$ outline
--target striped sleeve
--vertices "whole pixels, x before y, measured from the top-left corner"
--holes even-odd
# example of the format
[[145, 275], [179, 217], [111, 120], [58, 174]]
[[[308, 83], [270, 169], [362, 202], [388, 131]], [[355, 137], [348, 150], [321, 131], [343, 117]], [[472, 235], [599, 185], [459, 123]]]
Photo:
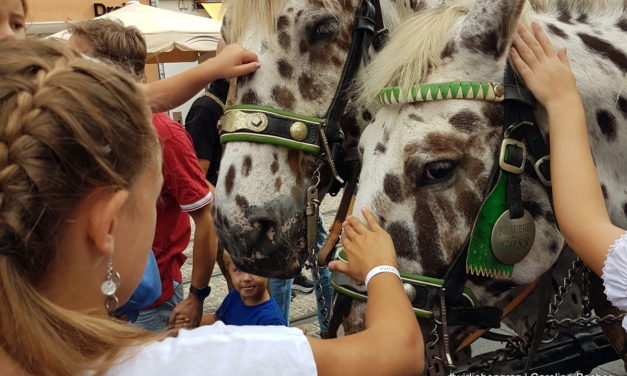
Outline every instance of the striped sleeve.
[[212, 202], [214, 200], [214, 196], [212, 192], [210, 191], [209, 190], [208, 194], [199, 200], [193, 203], [184, 205], [180, 205], [182, 211], [187, 212], [192, 212], [201, 208]]

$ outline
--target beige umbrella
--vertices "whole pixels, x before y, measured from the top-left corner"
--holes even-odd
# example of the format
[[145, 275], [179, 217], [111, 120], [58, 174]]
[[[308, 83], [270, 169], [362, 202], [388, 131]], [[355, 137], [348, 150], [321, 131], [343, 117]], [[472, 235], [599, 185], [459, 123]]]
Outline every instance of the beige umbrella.
[[[135, 26], [143, 33], [146, 40], [149, 58], [147, 63], [196, 61], [199, 55], [210, 53], [215, 53], [217, 43], [220, 37], [221, 21], [209, 18], [171, 11], [141, 4], [137, 1], [128, 1], [124, 7], [99, 17], [117, 20], [121, 21], [125, 26]], [[66, 29], [50, 36], [52, 38], [67, 40], [71, 35]]]

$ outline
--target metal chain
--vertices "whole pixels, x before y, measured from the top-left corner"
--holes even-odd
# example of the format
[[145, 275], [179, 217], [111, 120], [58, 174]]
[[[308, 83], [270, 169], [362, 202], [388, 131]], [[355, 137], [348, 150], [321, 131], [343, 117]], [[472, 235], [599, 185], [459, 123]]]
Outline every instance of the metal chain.
[[[583, 266], [583, 262], [577, 257], [572, 263], [567, 273], [567, 276], [563, 280], [563, 284], [559, 286], [557, 291], [553, 298], [553, 302], [550, 304], [548, 317], [553, 318], [559, 312], [559, 308], [563, 301], [566, 294], [572, 286], [574, 281], [574, 278], [578, 270]], [[548, 322], [552, 320], [547, 320]]]
[[321, 181], [321, 174], [320, 174], [323, 163], [318, 159], [316, 164], [317, 166], [312, 175], [312, 183], [310, 187], [316, 188], [317, 189]]
[[[328, 328], [329, 322], [329, 311], [326, 306], [326, 299], [323, 292], [322, 283], [320, 276], [320, 271], [317, 262], [317, 251], [316, 253], [317, 243], [310, 251], [309, 263], [312, 271], [312, 276], [316, 282], [315, 288], [318, 296], [317, 302], [323, 319], [323, 325]], [[314, 171], [312, 177], [312, 184], [309, 189], [317, 189], [321, 181], [320, 174], [322, 166], [322, 162], [318, 159], [316, 168]], [[320, 201], [316, 200], [315, 205], [319, 206]], [[320, 225], [320, 217], [317, 218], [319, 228]]]
[[587, 266], [583, 268], [582, 277], [583, 279], [582, 284], [581, 297], [582, 301], [583, 309], [582, 317], [587, 318], [592, 317], [592, 309], [590, 297], [590, 285], [589, 274], [590, 270]]
[[318, 297], [317, 301], [321, 314], [323, 318], [323, 325], [328, 328], [329, 324], [329, 311], [326, 306], [326, 300], [323, 289], [322, 285], [322, 281], [320, 277], [320, 271], [317, 262], [317, 256], [316, 252], [312, 252], [310, 259], [310, 265], [312, 270], [312, 274], [313, 278], [317, 281], [315, 287]]
[[627, 314], [623, 313], [618, 315], [609, 314], [602, 317], [595, 316], [589, 317], [579, 317], [574, 319], [570, 318], [548, 320], [547, 323], [552, 328], [562, 327], [569, 326], [580, 326], [578, 327], [594, 326], [599, 324], [603, 322], [608, 322], [621, 320]]
[[493, 351], [493, 352], [481, 354], [472, 358], [471, 360], [472, 364], [471, 364], [463, 370], [459, 369], [458, 371], [465, 375], [479, 372], [483, 372], [490, 371], [495, 363], [499, 362], [503, 362], [509, 360], [517, 359], [520, 357], [516, 353], [515, 349], [510, 347]]
[[440, 350], [437, 345], [441, 341], [438, 332], [438, 327], [442, 322], [435, 318], [436, 312], [434, 312], [434, 316], [432, 320], [434, 324], [430, 332], [430, 336], [433, 340], [425, 344], [425, 359], [427, 363], [427, 374], [430, 376], [445, 376], [444, 363]]
[[[555, 339], [559, 333], [559, 327], [574, 326], [585, 327], [598, 325], [603, 322], [616, 321], [621, 320], [625, 317], [626, 313], [618, 315], [609, 314], [601, 317], [592, 314], [592, 307], [589, 295], [590, 288], [589, 275], [589, 269], [584, 267], [583, 262], [577, 257], [572, 263], [562, 284], [554, 295], [549, 307], [549, 319], [546, 323], [548, 331], [555, 330], [555, 335], [550, 336], [549, 340], [543, 340], [543, 343], [549, 342]], [[520, 358], [527, 355], [528, 349], [529, 341], [519, 336], [514, 335], [508, 339], [504, 349], [500, 349], [489, 353], [481, 354], [471, 359], [471, 363], [465, 366], [464, 374], [482, 371], [482, 372], [489, 371], [495, 363]], [[559, 319], [555, 318], [566, 295], [571, 288], [580, 269], [582, 269], [583, 278], [582, 289], [582, 298], [583, 312], [581, 317], [575, 318], [567, 318]]]
[[[562, 286], [559, 286], [557, 293], [554, 295], [554, 299], [550, 306], [549, 314], [549, 318], [546, 323], [548, 331], [555, 330], [555, 335], [550, 338], [551, 341], [556, 338], [559, 333], [559, 327], [574, 326], [584, 327], [597, 325], [603, 322], [607, 322], [621, 320], [625, 315], [625, 313], [618, 315], [609, 314], [602, 317], [593, 316], [591, 302], [589, 296], [589, 269], [583, 266], [583, 262], [578, 258], [576, 258], [569, 269], [567, 275], [564, 279]], [[580, 318], [569, 318], [557, 319], [556, 315], [559, 311], [559, 307], [562, 303], [566, 294], [572, 286], [576, 275], [580, 268], [583, 270], [582, 297], [583, 312]]]

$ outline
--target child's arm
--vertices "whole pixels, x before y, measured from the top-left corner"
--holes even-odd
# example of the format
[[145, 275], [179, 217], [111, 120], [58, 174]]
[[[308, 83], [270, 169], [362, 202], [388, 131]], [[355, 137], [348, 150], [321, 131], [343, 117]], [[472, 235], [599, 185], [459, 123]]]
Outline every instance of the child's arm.
[[510, 55], [512, 62], [536, 98], [545, 108], [549, 114], [552, 190], [556, 217], [566, 241], [578, 255], [596, 274], [601, 275], [604, 263], [610, 247], [625, 231], [613, 225], [609, 218], [589, 145], [583, 106], [576, 88], [576, 84], [564, 49], [556, 51], [539, 24], [533, 23], [533, 34], [521, 27]]
[[210, 313], [212, 314], [203, 314], [201, 319], [200, 321], [200, 325], [211, 325], [215, 323], [218, 319], [215, 313]]
[[[423, 343], [421, 332], [409, 301], [397, 276], [391, 273], [381, 273], [375, 275], [368, 283], [368, 299], [366, 311], [366, 330], [359, 333], [336, 339], [322, 340], [308, 337], [313, 353], [319, 375], [374, 374], [399, 375], [412, 374], [422, 374], [424, 366]], [[389, 235], [380, 227], [372, 214], [364, 209], [363, 213], [368, 222], [370, 230], [357, 218], [351, 217], [345, 222], [342, 242], [349, 262], [334, 261], [328, 265], [330, 269], [344, 273], [359, 281], [364, 281], [366, 274], [376, 266], [384, 265], [397, 266], [396, 257], [393, 243]]]
[[231, 78], [254, 72], [259, 68], [258, 58], [255, 54], [238, 45], [228, 45], [215, 57], [204, 62], [193, 68], [172, 77], [147, 84], [140, 85], [148, 99], [152, 112], [156, 113], [166, 111], [176, 107], [184, 103], [204, 88], [212, 81], [221, 78]]

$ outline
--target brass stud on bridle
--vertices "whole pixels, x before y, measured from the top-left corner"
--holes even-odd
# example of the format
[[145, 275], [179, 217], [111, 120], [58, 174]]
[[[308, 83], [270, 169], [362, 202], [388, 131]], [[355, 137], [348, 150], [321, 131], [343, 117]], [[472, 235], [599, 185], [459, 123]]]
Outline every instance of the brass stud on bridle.
[[291, 125], [290, 129], [290, 133], [292, 137], [296, 140], [300, 141], [304, 140], [307, 136], [308, 131], [307, 127], [303, 122], [297, 121]]

